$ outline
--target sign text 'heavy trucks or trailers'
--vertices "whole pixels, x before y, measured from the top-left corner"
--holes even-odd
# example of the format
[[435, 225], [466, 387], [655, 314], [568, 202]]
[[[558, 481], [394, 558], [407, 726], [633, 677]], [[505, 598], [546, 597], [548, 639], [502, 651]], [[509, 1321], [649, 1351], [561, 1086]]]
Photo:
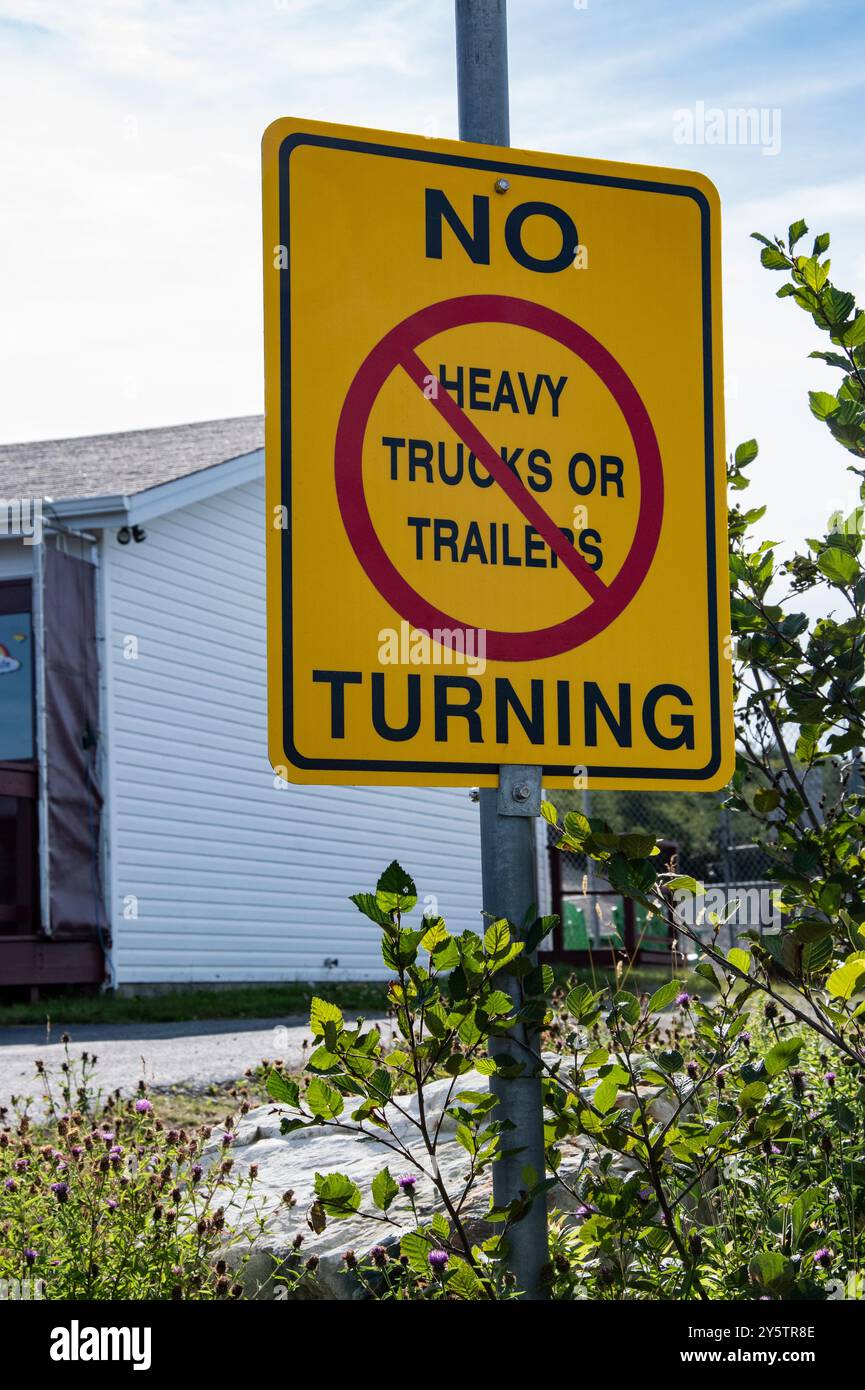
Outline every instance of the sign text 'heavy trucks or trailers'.
[[733, 745], [721, 379], [718, 200], [713, 186], [700, 175], [283, 119], [264, 137], [264, 175], [270, 751], [273, 764], [292, 782], [496, 785], [502, 763], [542, 765], [547, 787], [713, 789], [731, 774]]

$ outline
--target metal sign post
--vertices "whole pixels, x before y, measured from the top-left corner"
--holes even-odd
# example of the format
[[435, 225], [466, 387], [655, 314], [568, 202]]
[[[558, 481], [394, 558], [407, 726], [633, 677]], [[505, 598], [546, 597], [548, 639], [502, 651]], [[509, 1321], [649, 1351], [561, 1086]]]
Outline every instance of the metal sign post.
[[[532, 904], [537, 902], [535, 819], [540, 812], [541, 768], [529, 766], [501, 766], [499, 789], [480, 789], [483, 909], [492, 919], [505, 918], [520, 928]], [[456, 35], [460, 139], [503, 146], [509, 145], [509, 120], [506, 0], [456, 0]], [[531, 1169], [539, 1182], [545, 1175], [541, 1080], [528, 1058], [540, 1045], [536, 1029], [521, 1026], [509, 1040], [498, 1040], [492, 1050], [524, 1064], [524, 1075], [513, 1079], [491, 1078], [491, 1089], [498, 1099], [496, 1118], [509, 1121], [515, 1127], [502, 1137], [506, 1155], [492, 1166], [495, 1205], [505, 1206], [527, 1189], [526, 1171]], [[539, 1197], [509, 1234], [509, 1265], [525, 1298], [535, 1300], [545, 1297], [541, 1273], [549, 1258], [546, 1203]], [[518, 1003], [519, 983], [514, 980], [509, 991]]]

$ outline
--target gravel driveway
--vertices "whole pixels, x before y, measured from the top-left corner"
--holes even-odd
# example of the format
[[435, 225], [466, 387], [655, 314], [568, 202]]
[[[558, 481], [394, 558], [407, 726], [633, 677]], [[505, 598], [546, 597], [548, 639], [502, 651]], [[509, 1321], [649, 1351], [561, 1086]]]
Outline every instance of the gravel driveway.
[[[98, 1056], [93, 1082], [107, 1093], [119, 1087], [129, 1094], [142, 1076], [152, 1088], [181, 1084], [193, 1091], [214, 1082], [234, 1081], [264, 1057], [281, 1057], [291, 1065], [302, 1061], [302, 1042], [309, 1039], [308, 1022], [294, 1019], [213, 1020], [179, 1023], [70, 1025], [66, 1030], [71, 1037], [70, 1052], [74, 1058], [85, 1050]], [[12, 1095], [35, 1095], [34, 1062], [42, 1058], [53, 1078], [65, 1054], [59, 1040], [63, 1029], [53, 1027], [49, 1043], [42, 1024], [0, 1028], [0, 1106], [8, 1105]]]

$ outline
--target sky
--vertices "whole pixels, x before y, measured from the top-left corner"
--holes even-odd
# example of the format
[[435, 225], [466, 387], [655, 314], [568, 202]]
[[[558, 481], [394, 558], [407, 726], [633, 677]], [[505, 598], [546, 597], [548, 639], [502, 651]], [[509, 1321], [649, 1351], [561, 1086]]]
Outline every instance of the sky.
[[[263, 408], [260, 239], [260, 136], [272, 119], [285, 114], [456, 138], [456, 86], [452, 0], [0, 0], [0, 443], [65, 437], [259, 412]], [[855, 0], [579, 0], [509, 0], [511, 142], [516, 147], [703, 170], [716, 184], [722, 199], [728, 445], [756, 435], [762, 448], [752, 497], [770, 502], [769, 532], [781, 542], [796, 542], [856, 497], [842, 452], [808, 411], [807, 390], [831, 387], [832, 370], [806, 356], [823, 342], [804, 313], [774, 295], [782, 279], [761, 269], [751, 231], [782, 232], [798, 217], [832, 234], [833, 280], [865, 301], [865, 172], [860, 155], [865, 67], [865, 5]], [[743, 108], [761, 112], [762, 135], [747, 143], [682, 143], [712, 112]], [[646, 274], [663, 274], [663, 261], [640, 246], [636, 228], [634, 255], [646, 254]]]

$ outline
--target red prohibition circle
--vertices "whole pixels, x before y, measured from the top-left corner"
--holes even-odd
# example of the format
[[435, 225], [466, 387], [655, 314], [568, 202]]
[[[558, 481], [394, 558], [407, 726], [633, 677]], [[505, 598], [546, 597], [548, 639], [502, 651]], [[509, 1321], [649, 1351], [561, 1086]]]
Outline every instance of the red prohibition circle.
[[[644, 580], [657, 548], [663, 513], [663, 474], [658, 443], [647, 411], [634, 385], [616, 359], [589, 333], [555, 310], [511, 296], [471, 295], [438, 302], [407, 317], [384, 336], [363, 361], [347, 393], [338, 424], [335, 449], [336, 492], [343, 523], [358, 560], [381, 595], [416, 629], [473, 632], [475, 626], [446, 614], [416, 591], [398, 571], [381, 543], [370, 514], [363, 482], [363, 447], [371, 409], [390, 374], [401, 366], [422, 390], [430, 374], [416, 352], [418, 345], [445, 330], [480, 322], [507, 324], [531, 329], [569, 348], [599, 377], [616, 402], [628, 426], [635, 447], [640, 479], [640, 507], [633, 541], [621, 569], [607, 586], [592, 572], [556, 528], [558, 552], [569, 568], [578, 563], [586, 570], [583, 580], [593, 599], [582, 611], [552, 626], [522, 632], [486, 630], [486, 656], [492, 660], [519, 661], [554, 657], [574, 648], [600, 633], [628, 606]], [[508, 468], [500, 481], [526, 515], [547, 531], [554, 524]], [[462, 427], [454, 425], [477, 454], [471, 439], [491, 448], [442, 387], [431, 402], [446, 417], [460, 415]], [[558, 546], [567, 546], [568, 557]]]

